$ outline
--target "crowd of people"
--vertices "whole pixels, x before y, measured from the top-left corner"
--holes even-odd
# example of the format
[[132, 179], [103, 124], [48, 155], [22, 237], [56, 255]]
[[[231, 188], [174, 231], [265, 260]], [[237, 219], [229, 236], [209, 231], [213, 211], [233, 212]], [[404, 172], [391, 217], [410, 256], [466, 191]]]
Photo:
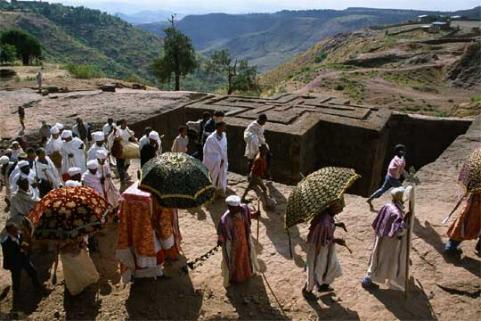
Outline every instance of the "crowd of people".
[[[14, 294], [20, 289], [20, 272], [25, 269], [31, 278], [35, 287], [41, 287], [29, 255], [32, 230], [25, 218], [39, 200], [53, 190], [62, 187], [86, 186], [91, 188], [115, 210], [119, 205], [121, 192], [133, 182], [128, 172], [131, 159], [140, 158], [141, 167], [162, 153], [162, 135], [148, 126], [139, 140], [124, 119], [115, 122], [110, 118], [100, 130], [94, 131], [91, 125], [78, 118], [68, 130], [61, 122], [50, 126], [43, 121], [39, 131], [40, 142], [37, 146], [21, 138], [14, 140], [0, 158], [0, 179], [6, 191], [5, 199], [10, 218], [1, 236], [4, 260], [4, 268], [11, 271]], [[246, 162], [249, 168], [247, 188], [242, 196], [233, 195], [227, 196], [228, 150], [228, 140], [223, 111], [217, 111], [212, 115], [206, 111], [199, 123], [195, 145], [202, 148], [190, 148], [189, 127], [184, 125], [179, 127], [170, 151], [177, 153], [188, 153], [201, 159], [207, 169], [218, 196], [224, 198], [228, 209], [218, 224], [218, 245], [222, 247], [223, 258], [222, 271], [225, 286], [247, 280], [259, 270], [254, 243], [251, 234], [251, 219], [259, 219], [260, 210], [252, 210], [246, 203], [246, 196], [252, 188], [259, 194], [264, 203], [269, 205], [268, 189], [264, 181], [270, 178], [270, 165], [272, 156], [263, 131], [269, 118], [263, 114], [249, 124], [244, 132]], [[391, 189], [392, 201], [383, 206], [372, 223], [376, 241], [362, 286], [371, 289], [387, 280], [392, 287], [403, 288], [407, 262], [400, 258], [405, 257], [407, 244], [405, 240], [409, 227], [410, 207], [405, 205], [406, 190], [402, 185], [401, 178], [406, 175], [406, 147], [398, 144], [394, 150], [394, 156], [389, 165], [383, 185], [367, 201], [372, 208], [372, 201]], [[345, 241], [334, 236], [336, 227], [346, 228], [344, 224], [333, 219], [346, 207], [342, 197], [318, 215], [311, 221], [307, 238], [306, 282], [302, 291], [306, 298], [311, 297], [314, 290], [331, 291], [331, 284], [341, 273], [340, 264], [336, 256], [335, 244], [346, 246]], [[479, 191], [470, 196], [464, 211], [449, 230], [450, 240], [446, 247], [446, 253], [458, 252], [458, 246], [463, 240], [478, 238], [480, 233], [479, 215], [480, 197]], [[66, 270], [65, 278], [75, 279], [76, 272], [68, 269], [82, 260], [88, 260], [86, 248], [95, 249], [88, 244], [96, 241], [79, 237], [78, 242], [59, 245], [60, 256]], [[87, 285], [97, 281], [99, 276], [90, 260], [83, 271], [89, 272]], [[171, 233], [162, 240], [173, 244]], [[120, 190], [114, 182], [116, 175], [120, 181]], [[171, 221], [175, 214], [170, 214], [167, 219]], [[21, 124], [24, 129], [23, 114]]]

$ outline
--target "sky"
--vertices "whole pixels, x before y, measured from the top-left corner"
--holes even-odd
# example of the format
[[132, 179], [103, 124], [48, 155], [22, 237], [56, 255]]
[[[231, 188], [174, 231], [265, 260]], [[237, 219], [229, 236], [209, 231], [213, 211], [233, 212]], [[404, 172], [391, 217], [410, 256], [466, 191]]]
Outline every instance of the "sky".
[[66, 4], [84, 5], [84, 6], [103, 10], [130, 13], [146, 10], [163, 10], [189, 14], [196, 13], [218, 12], [235, 13], [264, 12], [273, 12], [285, 9], [293, 10], [300, 9], [344, 9], [348, 7], [396, 8], [399, 9], [417, 9], [441, 11], [448, 11], [472, 8], [480, 4], [480, 0], [364, 0], [251, 0], [50, 0], [50, 2], [60, 2]]

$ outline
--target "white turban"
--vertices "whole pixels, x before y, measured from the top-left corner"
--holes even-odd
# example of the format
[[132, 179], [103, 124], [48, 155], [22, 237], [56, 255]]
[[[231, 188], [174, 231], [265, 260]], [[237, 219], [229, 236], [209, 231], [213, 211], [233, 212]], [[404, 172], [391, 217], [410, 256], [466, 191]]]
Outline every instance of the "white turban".
[[53, 134], [58, 134], [60, 133], [60, 129], [58, 127], [54, 126], [50, 129], [50, 133]]
[[4, 155], [5, 156], [0, 157], [0, 165], [8, 164], [10, 160], [8, 156]]
[[148, 139], [156, 140], [156, 141], [160, 140], [160, 138], [159, 133], [155, 131], [151, 131], [148, 136], [150, 138]]
[[61, 135], [61, 138], [64, 139], [72, 137], [72, 131], [70, 130], [64, 130]]
[[235, 195], [230, 195], [232, 196], [228, 196], [225, 201], [227, 205], [234, 207], [237, 207], [241, 205], [241, 198], [239, 196]]
[[67, 180], [65, 183], [65, 187], [78, 187], [82, 186], [81, 182], [76, 181], [72, 180]]
[[59, 129], [60, 130], [62, 130], [64, 127], [64, 125], [60, 123], [56, 123], [53, 127], [55, 127]]
[[70, 167], [68, 170], [68, 175], [71, 177], [82, 173], [82, 172], [81, 168], [77, 167]]
[[102, 160], [106, 159], [108, 157], [108, 153], [107, 151], [103, 149], [100, 149], [96, 151], [96, 158]]
[[105, 140], [105, 136], [103, 132], [102, 131], [98, 131], [93, 133], [92, 132], [92, 137], [95, 142], [100, 142]]
[[98, 167], [98, 161], [95, 159], [88, 161], [87, 164], [87, 168], [90, 169], [97, 169]]
[[29, 162], [25, 160], [21, 160], [23, 161], [19, 161], [17, 165], [18, 165], [18, 168], [22, 168], [28, 166], [29, 166]]

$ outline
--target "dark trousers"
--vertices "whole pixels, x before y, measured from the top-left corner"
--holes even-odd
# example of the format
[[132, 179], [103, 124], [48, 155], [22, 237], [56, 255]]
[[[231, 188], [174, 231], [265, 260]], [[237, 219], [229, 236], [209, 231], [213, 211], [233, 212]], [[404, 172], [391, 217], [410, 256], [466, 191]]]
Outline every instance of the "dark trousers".
[[122, 159], [116, 158], [117, 168], [118, 174], [121, 182], [125, 182], [126, 172], [125, 159]]
[[34, 286], [35, 287], [37, 288], [41, 286], [40, 282], [39, 282], [37, 273], [34, 267], [29, 258], [25, 258], [24, 263], [23, 261], [21, 265], [10, 271], [11, 273], [12, 284], [13, 292], [16, 293], [20, 290], [22, 269], [23, 270], [25, 270], [31, 279]]

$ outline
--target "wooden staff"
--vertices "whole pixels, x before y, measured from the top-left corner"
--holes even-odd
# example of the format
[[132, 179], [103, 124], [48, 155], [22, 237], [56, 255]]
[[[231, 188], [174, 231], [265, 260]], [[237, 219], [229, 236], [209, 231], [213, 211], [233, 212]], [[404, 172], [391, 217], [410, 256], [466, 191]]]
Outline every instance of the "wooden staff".
[[414, 208], [415, 192], [415, 188], [414, 186], [410, 186], [407, 188], [409, 192], [409, 207], [410, 215], [407, 222], [408, 224], [407, 234], [406, 239], [407, 244], [406, 255], [406, 260], [405, 265], [406, 263], [405, 280], [405, 287], [404, 294], [406, 300], [408, 298], [409, 276], [409, 270], [411, 241], [411, 237], [413, 226], [412, 221], [413, 223], [413, 216], [415, 215]]
[[51, 282], [54, 286], [57, 282], [57, 278], [56, 274], [58, 266], [59, 249], [60, 245], [58, 243], [56, 249], [56, 254], [55, 259], [53, 271], [51, 279]]
[[257, 224], [256, 239], [258, 243], [260, 243], [259, 240], [259, 229], [260, 213], [260, 202], [258, 198], [257, 203], [257, 210], [259, 214], [259, 217], [257, 219]]
[[450, 218], [458, 208], [464, 199], [466, 197], [463, 195], [453, 209], [448, 215], [442, 222], [442, 224], [446, 224], [449, 220]]

